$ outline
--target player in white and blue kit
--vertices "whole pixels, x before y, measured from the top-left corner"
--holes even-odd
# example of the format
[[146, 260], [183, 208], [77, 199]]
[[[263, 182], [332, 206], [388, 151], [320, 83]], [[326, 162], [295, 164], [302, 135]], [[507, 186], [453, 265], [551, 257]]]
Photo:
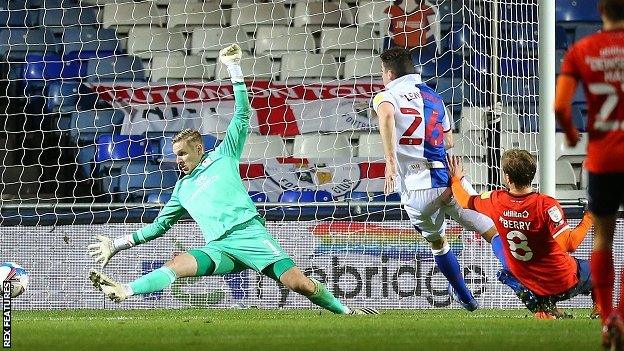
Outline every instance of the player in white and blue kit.
[[439, 94], [422, 82], [420, 75], [415, 73], [409, 52], [402, 48], [392, 48], [381, 54], [382, 68], [382, 76], [386, 89], [375, 96], [373, 105], [378, 117], [386, 162], [385, 185], [385, 193], [400, 192], [402, 203], [414, 227], [430, 244], [437, 266], [449, 281], [458, 301], [467, 310], [472, 311], [478, 308], [478, 304], [465, 284], [458, 261], [445, 238], [445, 215], [448, 215], [467, 229], [476, 231], [489, 241], [497, 232], [491, 219], [472, 210], [462, 209], [452, 196], [452, 192], [449, 186], [450, 177], [447, 168], [446, 149], [453, 147], [451, 119]]

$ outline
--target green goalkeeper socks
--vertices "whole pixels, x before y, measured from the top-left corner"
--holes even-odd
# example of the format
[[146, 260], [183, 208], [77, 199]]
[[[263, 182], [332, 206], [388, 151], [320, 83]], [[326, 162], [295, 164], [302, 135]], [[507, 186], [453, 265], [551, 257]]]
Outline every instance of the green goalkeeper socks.
[[314, 283], [316, 287], [315, 292], [311, 295], [307, 297], [311, 302], [332, 312], [338, 314], [346, 314], [350, 313], [350, 309], [342, 304], [323, 284], [316, 280], [312, 278], [310, 278]]
[[143, 276], [128, 284], [131, 290], [133, 295], [150, 293], [160, 291], [164, 289], [173, 283], [177, 277], [176, 273], [168, 267], [163, 266]]

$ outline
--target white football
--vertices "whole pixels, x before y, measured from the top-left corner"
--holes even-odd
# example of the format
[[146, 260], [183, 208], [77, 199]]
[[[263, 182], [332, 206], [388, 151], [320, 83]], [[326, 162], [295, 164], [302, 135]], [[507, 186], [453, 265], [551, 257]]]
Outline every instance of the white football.
[[[0, 265], [0, 282], [8, 281], [11, 282], [12, 287], [11, 292], [11, 297], [16, 297], [24, 293], [28, 286], [29, 279], [25, 269], [15, 263], [11, 262], [5, 262]], [[0, 285], [0, 292], [2, 292], [2, 285]]]

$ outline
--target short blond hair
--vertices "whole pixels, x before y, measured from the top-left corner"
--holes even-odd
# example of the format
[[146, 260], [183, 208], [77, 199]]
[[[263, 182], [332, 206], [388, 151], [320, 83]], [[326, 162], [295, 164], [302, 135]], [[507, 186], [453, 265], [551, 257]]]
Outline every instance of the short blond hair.
[[183, 141], [203, 144], [203, 142], [202, 135], [198, 132], [200, 131], [190, 129], [186, 129], [184, 130], [183, 130], [178, 133], [173, 137], [172, 142], [175, 143]]

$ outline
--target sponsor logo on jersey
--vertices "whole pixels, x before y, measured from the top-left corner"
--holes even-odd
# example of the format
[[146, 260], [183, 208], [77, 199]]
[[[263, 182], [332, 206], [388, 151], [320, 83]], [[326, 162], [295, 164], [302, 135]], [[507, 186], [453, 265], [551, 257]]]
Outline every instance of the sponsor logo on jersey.
[[503, 216], [517, 218], [528, 218], [530, 214], [528, 211], [519, 212], [512, 210], [506, 210], [503, 212]]

